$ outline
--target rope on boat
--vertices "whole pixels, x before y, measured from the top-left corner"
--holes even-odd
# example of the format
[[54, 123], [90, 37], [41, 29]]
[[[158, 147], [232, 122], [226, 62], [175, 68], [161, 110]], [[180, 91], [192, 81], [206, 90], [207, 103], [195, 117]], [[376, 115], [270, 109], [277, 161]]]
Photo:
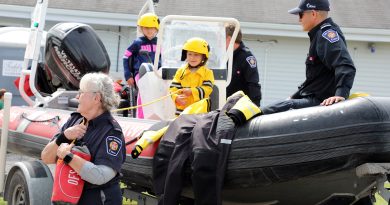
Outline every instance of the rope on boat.
[[123, 108], [111, 110], [111, 112], [115, 112], [134, 109], [141, 107], [147, 106], [163, 100], [166, 98], [171, 96], [177, 93], [181, 92], [181, 90], [176, 90], [178, 91], [172, 92], [172, 93], [161, 97], [146, 103], [140, 105], [134, 106]]
[[53, 117], [48, 119], [40, 120], [29, 119], [26, 115], [26, 113], [22, 113], [21, 118], [22, 118], [34, 123], [38, 123], [51, 122], [55, 124], [58, 124], [59, 120], [60, 122], [60, 117], [58, 116]]

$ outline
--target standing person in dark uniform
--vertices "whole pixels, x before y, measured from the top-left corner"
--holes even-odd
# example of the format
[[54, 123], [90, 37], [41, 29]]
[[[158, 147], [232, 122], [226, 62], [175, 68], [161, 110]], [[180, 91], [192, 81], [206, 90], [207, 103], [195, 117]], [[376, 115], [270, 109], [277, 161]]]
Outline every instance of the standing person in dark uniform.
[[[71, 114], [70, 118], [64, 125], [59, 133], [54, 136], [52, 141], [45, 147], [41, 154], [42, 161], [48, 164], [56, 163], [57, 159], [61, 159], [73, 169], [86, 182], [80, 199], [78, 205], [118, 205], [122, 204], [122, 196], [119, 184], [119, 175], [126, 156], [125, 147], [125, 143], [122, 131], [118, 123], [113, 117], [110, 112], [111, 108], [119, 104], [119, 100], [113, 88], [113, 82], [110, 77], [102, 73], [90, 73], [83, 76], [80, 82], [80, 89], [77, 97], [79, 101], [79, 105], [76, 112]], [[74, 155], [70, 152], [74, 144], [71, 142], [77, 138], [76, 145], [83, 144], [87, 146], [91, 155], [91, 161], [87, 161], [76, 155]]]
[[307, 31], [310, 38], [310, 43], [309, 52], [306, 59], [306, 79], [296, 92], [287, 100], [262, 108], [262, 113], [267, 114], [285, 111], [291, 109], [296, 109], [320, 105], [327, 106], [344, 100], [348, 98], [354, 80], [356, 69], [347, 49], [346, 41], [343, 34], [338, 25], [334, 23], [332, 19], [328, 18], [329, 4], [328, 0], [301, 0], [298, 7], [290, 10], [289, 13], [299, 15], [299, 21], [302, 25], [303, 31]]
[[[241, 90], [258, 106], [260, 106], [261, 96], [261, 87], [259, 83], [259, 76], [256, 59], [251, 52], [248, 47], [246, 47], [242, 41], [242, 34], [240, 29], [238, 34], [233, 46], [234, 46], [232, 74], [231, 82], [226, 89], [226, 96], [228, 97], [237, 91]], [[235, 26], [231, 24], [226, 27], [226, 48], [228, 47], [234, 31], [235, 30]]]

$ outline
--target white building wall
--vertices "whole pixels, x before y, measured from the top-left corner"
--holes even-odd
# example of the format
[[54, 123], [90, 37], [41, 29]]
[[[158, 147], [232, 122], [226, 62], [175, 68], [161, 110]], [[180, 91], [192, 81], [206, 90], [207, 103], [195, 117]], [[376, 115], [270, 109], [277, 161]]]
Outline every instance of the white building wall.
[[357, 73], [355, 79], [355, 83], [353, 89], [354, 92], [366, 92], [373, 96], [390, 96], [390, 84], [388, 79], [390, 79], [390, 43], [375, 43], [375, 52], [371, 52], [367, 42], [351, 42], [349, 45], [349, 49], [356, 65], [357, 69]]
[[124, 80], [123, 67], [123, 55], [128, 46], [132, 43], [136, 36], [136, 28], [132, 27], [117, 27], [109, 26], [105, 29], [99, 28], [101, 29], [97, 28], [97, 32], [102, 41], [106, 48], [110, 58], [111, 62], [111, 67], [110, 74], [116, 79], [120, 79]]
[[308, 45], [305, 39], [296, 38], [270, 37], [260, 37], [261, 41], [253, 40], [244, 40], [246, 44], [254, 54], [257, 59], [260, 77], [260, 82], [262, 86], [262, 94], [263, 96], [261, 104], [264, 105], [287, 98], [296, 91], [298, 85], [303, 82], [305, 73], [304, 63]]

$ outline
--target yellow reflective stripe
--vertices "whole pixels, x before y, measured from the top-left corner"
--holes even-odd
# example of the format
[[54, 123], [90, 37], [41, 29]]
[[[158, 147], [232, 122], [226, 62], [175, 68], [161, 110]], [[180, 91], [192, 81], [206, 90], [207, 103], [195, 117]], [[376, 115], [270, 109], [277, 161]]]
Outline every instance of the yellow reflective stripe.
[[[237, 92], [228, 97], [227, 101], [233, 100], [231, 99], [235, 97], [240, 97], [240, 98], [235, 104], [232, 109], [238, 110], [240, 112], [245, 116], [242, 117], [245, 117], [245, 120], [248, 120], [257, 115], [261, 113], [261, 109], [250, 100], [250, 98], [241, 91], [237, 91]], [[242, 96], [242, 97], [240, 96], [241, 94]]]
[[[249, 98], [249, 97], [245, 95], [238, 101], [243, 101], [243, 105], [241, 106], [245, 109], [238, 109], [242, 111], [246, 119], [247, 120], [248, 120], [257, 114], [260, 113], [260, 108], [255, 105]], [[240, 102], [236, 103], [239, 104], [239, 103]]]
[[135, 149], [139, 152], [143, 151], [142, 150], [140, 147], [136, 146]]
[[252, 112], [252, 115], [247, 117], [250, 117], [248, 118], [247, 119], [247, 120], [252, 117], [259, 113], [260, 111], [260, 110], [256, 105], [255, 107], [253, 103], [250, 103], [250, 105], [248, 105], [248, 109]]

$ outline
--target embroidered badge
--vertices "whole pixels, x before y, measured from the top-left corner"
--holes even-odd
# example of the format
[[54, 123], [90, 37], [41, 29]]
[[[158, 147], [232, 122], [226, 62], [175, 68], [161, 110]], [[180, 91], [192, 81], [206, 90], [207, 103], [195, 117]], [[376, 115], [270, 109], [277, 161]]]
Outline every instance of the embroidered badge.
[[334, 43], [338, 41], [339, 41], [340, 38], [337, 32], [338, 31], [336, 31], [332, 29], [330, 29], [326, 30], [325, 32], [323, 32], [322, 36], [329, 41], [329, 42]]
[[257, 62], [254, 56], [250, 56], [246, 58], [246, 60], [249, 64], [251, 68], [255, 68], [257, 66]]
[[107, 152], [108, 154], [113, 156], [117, 156], [119, 152], [120, 151], [122, 146], [122, 142], [118, 137], [114, 136], [108, 136], [106, 139], [106, 146]]

